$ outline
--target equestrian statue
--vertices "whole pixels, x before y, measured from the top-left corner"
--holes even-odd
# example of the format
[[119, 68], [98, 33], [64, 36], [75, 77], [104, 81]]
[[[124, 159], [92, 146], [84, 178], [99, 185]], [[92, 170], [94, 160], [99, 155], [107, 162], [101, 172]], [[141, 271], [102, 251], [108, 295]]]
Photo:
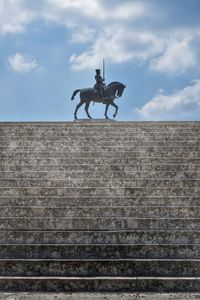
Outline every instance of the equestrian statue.
[[118, 107], [114, 102], [114, 100], [122, 96], [124, 90], [126, 86], [123, 84], [119, 82], [112, 82], [106, 86], [104, 77], [104, 75], [102, 79], [100, 69], [97, 69], [96, 72], [95, 79], [96, 83], [93, 88], [78, 89], [74, 91], [73, 96], [72, 94], [71, 100], [74, 100], [75, 96], [80, 92], [80, 101], [79, 103], [76, 107], [74, 114], [74, 118], [77, 119], [77, 112], [80, 107], [84, 104], [85, 104], [85, 110], [88, 117], [88, 118], [93, 119], [90, 115], [88, 110], [91, 102], [97, 103], [101, 103], [106, 105], [105, 111], [105, 115], [106, 119], [109, 119], [107, 114], [109, 106], [111, 105], [115, 108], [115, 112], [113, 115], [114, 119], [116, 116], [118, 111]]

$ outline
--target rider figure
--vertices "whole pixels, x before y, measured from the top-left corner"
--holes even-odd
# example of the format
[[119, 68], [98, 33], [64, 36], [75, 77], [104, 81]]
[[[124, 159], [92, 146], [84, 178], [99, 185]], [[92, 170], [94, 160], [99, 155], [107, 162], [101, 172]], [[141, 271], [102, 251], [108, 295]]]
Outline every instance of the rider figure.
[[95, 87], [98, 91], [100, 95], [102, 101], [104, 101], [104, 92], [105, 82], [104, 84], [105, 79], [101, 77], [100, 70], [101, 69], [97, 69], [95, 70], [96, 72], [95, 78], [96, 82]]

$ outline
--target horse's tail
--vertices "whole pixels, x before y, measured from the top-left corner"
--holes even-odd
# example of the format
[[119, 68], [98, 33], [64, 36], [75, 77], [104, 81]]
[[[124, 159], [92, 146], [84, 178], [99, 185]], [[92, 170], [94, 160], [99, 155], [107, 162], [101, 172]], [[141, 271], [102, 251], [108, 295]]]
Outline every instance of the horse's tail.
[[75, 90], [71, 98], [71, 100], [74, 100], [75, 97], [77, 93], [78, 93], [82, 90], [78, 89], [76, 90]]

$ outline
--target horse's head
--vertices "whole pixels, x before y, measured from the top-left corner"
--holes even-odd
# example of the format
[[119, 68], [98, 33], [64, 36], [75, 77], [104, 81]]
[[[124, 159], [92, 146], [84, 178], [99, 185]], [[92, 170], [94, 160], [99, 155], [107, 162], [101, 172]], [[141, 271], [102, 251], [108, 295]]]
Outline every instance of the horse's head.
[[125, 85], [121, 83], [120, 84], [117, 90], [117, 97], [121, 97], [125, 88], [126, 88], [126, 85]]
[[108, 87], [110, 87], [113, 91], [114, 95], [118, 98], [122, 96], [123, 92], [126, 87], [127, 86], [119, 82], [113, 82], [109, 84]]

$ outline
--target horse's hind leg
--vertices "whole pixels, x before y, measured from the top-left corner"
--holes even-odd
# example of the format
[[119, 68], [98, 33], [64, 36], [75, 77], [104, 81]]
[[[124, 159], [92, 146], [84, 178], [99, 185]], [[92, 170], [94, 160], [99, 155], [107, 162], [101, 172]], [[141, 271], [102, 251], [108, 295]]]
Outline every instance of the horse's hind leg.
[[110, 104], [106, 104], [105, 115], [106, 119], [110, 119], [109, 118], [107, 115], [108, 109]]
[[113, 115], [114, 119], [116, 117], [118, 110], [118, 106], [113, 102], [110, 104], [114, 107], [115, 107], [116, 110], [114, 114]]
[[74, 119], [77, 120], [77, 112], [78, 110], [83, 104], [81, 101], [76, 107], [74, 114]]
[[88, 118], [92, 119], [92, 118], [89, 113], [88, 109], [89, 109], [90, 102], [87, 102], [85, 106], [85, 110], [88, 117]]

